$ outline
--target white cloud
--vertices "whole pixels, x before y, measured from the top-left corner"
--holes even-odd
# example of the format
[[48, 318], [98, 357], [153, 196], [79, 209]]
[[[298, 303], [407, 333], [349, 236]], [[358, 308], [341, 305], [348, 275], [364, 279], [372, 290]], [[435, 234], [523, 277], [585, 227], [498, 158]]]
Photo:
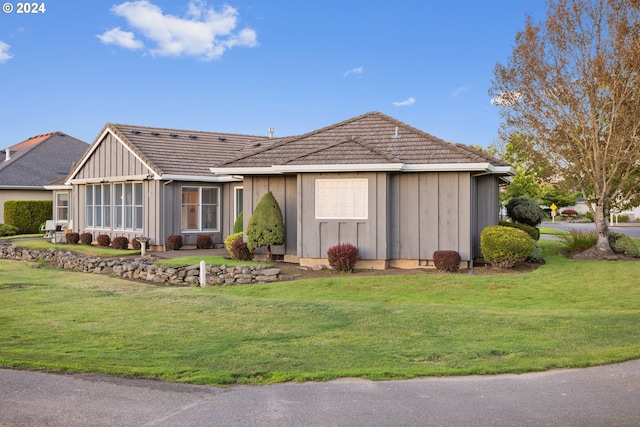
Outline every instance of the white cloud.
[[417, 100], [413, 97], [409, 97], [409, 98], [403, 101], [397, 102], [393, 102], [393, 105], [399, 107], [408, 106], [413, 105], [416, 101]]
[[9, 52], [10, 47], [11, 46], [1, 41], [0, 42], [0, 63], [3, 63], [7, 61], [13, 57], [13, 56], [14, 55]]
[[362, 75], [364, 71], [364, 68], [362, 67], [357, 67], [343, 73], [343, 77], [346, 77], [352, 74]]
[[453, 97], [457, 97], [462, 94], [468, 90], [467, 87], [463, 86], [461, 86], [454, 90], [451, 96]]
[[140, 49], [144, 46], [142, 42], [135, 39], [134, 33], [120, 30], [120, 27], [116, 27], [102, 34], [97, 36], [103, 43], [108, 44], [114, 44], [121, 47], [132, 50]]
[[[224, 6], [220, 12], [206, 6], [206, 2], [195, 0], [189, 2], [185, 18], [163, 13], [161, 8], [146, 0], [139, 0], [126, 2], [115, 6], [111, 9], [114, 14], [125, 18], [135, 33], [130, 33], [131, 37], [123, 38], [131, 43], [143, 43], [135, 39], [136, 34], [152, 46], [149, 51], [152, 55], [163, 56], [191, 56], [206, 60], [219, 59], [227, 49], [238, 46], [247, 47], [253, 47], [257, 45], [256, 31], [248, 28], [237, 30], [238, 12], [230, 6]], [[98, 37], [106, 43], [103, 37], [114, 30], [118, 30], [116, 34], [122, 36], [125, 32], [118, 29], [110, 30]], [[115, 40], [110, 43], [122, 45]]]

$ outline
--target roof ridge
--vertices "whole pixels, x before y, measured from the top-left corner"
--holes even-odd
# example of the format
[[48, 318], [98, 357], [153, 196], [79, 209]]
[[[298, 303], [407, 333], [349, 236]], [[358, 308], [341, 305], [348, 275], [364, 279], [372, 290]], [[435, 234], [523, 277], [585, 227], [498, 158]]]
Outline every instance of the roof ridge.
[[242, 137], [248, 137], [260, 139], [269, 139], [269, 136], [254, 135], [248, 134], [226, 132], [222, 132], [206, 131], [198, 130], [182, 129], [162, 127], [134, 125], [118, 123], [107, 123], [114, 126], [119, 127], [126, 127], [138, 129], [160, 130], [164, 131], [186, 133], [198, 134], [219, 135], [230, 135]]

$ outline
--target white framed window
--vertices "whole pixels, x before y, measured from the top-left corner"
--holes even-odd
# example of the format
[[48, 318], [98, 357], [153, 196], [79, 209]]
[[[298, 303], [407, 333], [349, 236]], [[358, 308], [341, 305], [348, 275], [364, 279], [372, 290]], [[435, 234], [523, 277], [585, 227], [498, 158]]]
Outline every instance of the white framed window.
[[219, 201], [220, 193], [218, 187], [182, 187], [181, 229], [185, 232], [208, 231], [219, 231], [219, 227], [220, 205]]
[[114, 184], [114, 229], [119, 230], [142, 230], [143, 226], [143, 196], [142, 183], [136, 183], [129, 182], [125, 183], [118, 183]]
[[85, 191], [86, 201], [86, 227], [101, 229], [110, 228], [111, 210], [111, 188], [110, 184], [88, 184]]
[[316, 210], [315, 215], [317, 219], [368, 219], [368, 178], [357, 179], [316, 179], [315, 184], [315, 206]]
[[236, 219], [243, 211], [243, 187], [239, 186], [238, 187], [234, 187], [234, 219]]
[[57, 193], [55, 199], [56, 207], [55, 205], [56, 215], [56, 220], [61, 221], [68, 221], [69, 217], [69, 194], [65, 192], [66, 193]]

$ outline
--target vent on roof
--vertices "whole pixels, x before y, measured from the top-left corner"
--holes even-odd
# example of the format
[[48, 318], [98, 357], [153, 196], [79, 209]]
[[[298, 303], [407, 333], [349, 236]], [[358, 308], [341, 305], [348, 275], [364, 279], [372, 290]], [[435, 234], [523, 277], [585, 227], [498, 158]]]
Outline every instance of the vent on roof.
[[170, 136], [173, 138], [177, 138], [179, 135], [175, 133], [170, 133]]
[[274, 128], [270, 127], [268, 129], [269, 138], [272, 138], [274, 133]]
[[139, 130], [133, 130], [130, 132], [137, 135], [141, 133]]
[[9, 161], [11, 157], [10, 154], [10, 150], [8, 147], [5, 151], [5, 161]]
[[190, 134], [189, 137], [190, 139], [194, 139], [194, 140], [198, 138], [198, 136], [193, 134]]
[[394, 133], [393, 138], [400, 138], [400, 135], [398, 130], [398, 126], [396, 126], [395, 129], [395, 135]]
[[253, 144], [253, 147], [260, 147], [261, 145], [262, 144], [258, 142], [258, 143]]
[[227, 138], [220, 136], [219, 138], [218, 136], [218, 141], [222, 141], [223, 142], [227, 140]]
[[158, 132], [153, 131], [152, 133], [151, 131], [151, 135], [155, 136], [159, 136], [161, 134]]

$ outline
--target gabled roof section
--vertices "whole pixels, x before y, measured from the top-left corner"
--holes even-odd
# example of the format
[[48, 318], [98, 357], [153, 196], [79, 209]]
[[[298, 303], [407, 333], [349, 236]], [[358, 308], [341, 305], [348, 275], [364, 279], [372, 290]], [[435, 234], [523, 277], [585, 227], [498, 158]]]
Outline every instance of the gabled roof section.
[[171, 129], [107, 123], [70, 177], [71, 180], [87, 161], [91, 158], [91, 154], [105, 141], [107, 134], [111, 134], [141, 161], [156, 178], [172, 179], [177, 177], [194, 178], [215, 177], [210, 171], [210, 166], [237, 156], [243, 151], [267, 144], [271, 141], [268, 137], [234, 134]]
[[508, 173], [509, 165], [505, 162], [461, 144], [452, 144], [383, 114], [378, 112], [372, 112], [299, 136], [285, 139], [252, 153], [248, 153], [234, 159], [219, 163], [211, 170], [221, 173], [235, 173], [242, 174], [242, 170], [279, 169], [285, 166], [287, 171], [295, 171], [294, 165], [300, 165], [300, 171], [305, 171], [305, 166], [314, 165], [329, 170], [331, 165], [364, 165], [362, 170], [366, 170], [366, 164], [381, 168], [386, 164], [401, 164], [403, 170], [419, 170], [421, 166], [427, 169], [451, 164], [457, 170], [464, 170], [466, 165], [471, 165], [468, 170], [477, 170], [483, 167], [491, 169], [502, 169]]
[[[4, 150], [4, 156], [0, 156], [0, 188], [24, 188], [43, 189], [44, 185], [67, 175], [73, 165], [82, 155], [89, 145], [80, 140], [60, 132], [51, 132], [27, 139]], [[5, 154], [9, 149], [9, 159]]]

